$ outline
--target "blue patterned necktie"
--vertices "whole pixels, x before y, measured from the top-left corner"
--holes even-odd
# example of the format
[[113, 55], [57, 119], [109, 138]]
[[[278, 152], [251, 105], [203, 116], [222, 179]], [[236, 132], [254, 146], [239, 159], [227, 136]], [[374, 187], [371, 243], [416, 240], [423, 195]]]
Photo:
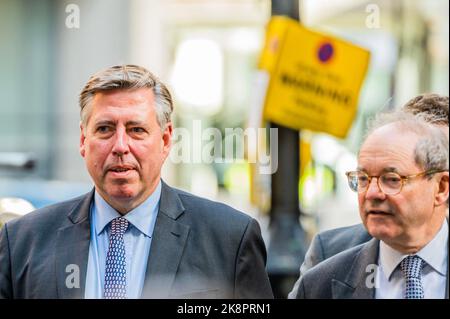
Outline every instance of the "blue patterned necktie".
[[421, 274], [424, 263], [423, 259], [416, 255], [405, 257], [400, 264], [401, 269], [404, 275], [406, 283], [405, 295], [405, 299], [424, 299], [424, 290], [422, 284], [421, 278]]
[[105, 278], [104, 285], [104, 295], [105, 299], [126, 299], [126, 264], [125, 253], [124, 234], [128, 227], [128, 221], [121, 217], [119, 217], [111, 221], [111, 226], [109, 242], [109, 247], [106, 260]]

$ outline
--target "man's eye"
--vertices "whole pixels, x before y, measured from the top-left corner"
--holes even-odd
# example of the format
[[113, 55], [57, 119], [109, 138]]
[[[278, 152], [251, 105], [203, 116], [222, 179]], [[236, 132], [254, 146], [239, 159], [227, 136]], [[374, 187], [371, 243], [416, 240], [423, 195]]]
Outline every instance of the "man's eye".
[[131, 131], [134, 133], [143, 133], [146, 131], [141, 127], [133, 127], [132, 129], [131, 127]]
[[383, 182], [394, 184], [392, 183], [399, 183], [401, 182], [401, 178], [398, 176], [383, 176]]
[[363, 183], [367, 182], [368, 180], [367, 176], [359, 176], [358, 178], [358, 182]]
[[110, 127], [108, 126], [101, 126], [97, 127], [96, 131], [100, 133], [106, 133], [110, 131]]

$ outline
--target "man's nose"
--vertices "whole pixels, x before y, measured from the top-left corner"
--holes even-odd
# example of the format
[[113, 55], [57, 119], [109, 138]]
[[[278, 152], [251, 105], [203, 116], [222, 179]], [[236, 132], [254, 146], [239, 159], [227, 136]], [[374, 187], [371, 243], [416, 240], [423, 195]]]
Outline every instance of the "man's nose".
[[115, 138], [112, 150], [113, 155], [118, 156], [122, 156], [129, 153], [129, 151], [128, 136], [125, 128], [120, 128], [119, 126], [116, 131], [114, 138]]
[[380, 188], [378, 184], [378, 177], [373, 177], [370, 182], [368, 186], [366, 191], [365, 198], [368, 200], [380, 199], [384, 199], [386, 195], [384, 193]]

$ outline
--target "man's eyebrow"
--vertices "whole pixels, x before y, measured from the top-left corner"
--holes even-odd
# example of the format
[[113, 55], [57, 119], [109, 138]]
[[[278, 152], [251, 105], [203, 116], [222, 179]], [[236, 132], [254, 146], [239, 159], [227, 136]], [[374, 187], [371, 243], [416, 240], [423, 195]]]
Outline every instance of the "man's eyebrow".
[[[95, 122], [96, 127], [97, 126], [106, 125], [112, 125], [112, 126], [116, 125], [116, 122], [111, 120], [101, 120], [97, 122]], [[144, 126], [146, 123], [142, 121], [129, 121], [124, 125], [128, 126], [132, 126], [139, 125]]]
[[97, 122], [96, 121], [95, 126], [108, 125], [113, 125], [117, 124], [113, 121], [109, 120], [101, 120]]
[[[382, 170], [383, 173], [388, 172], [394, 172], [398, 173], [398, 169], [395, 167], [387, 167]], [[359, 166], [358, 166], [356, 170], [358, 171], [362, 171], [365, 172], [365, 169], [363, 167]]]
[[126, 121], [126, 126], [133, 126], [137, 125], [138, 126], [143, 126], [147, 124], [143, 121], [128, 121], [127, 123]]
[[398, 173], [398, 169], [394, 167], [388, 167], [386, 168], [385, 169], [384, 167], [383, 172], [394, 172]]

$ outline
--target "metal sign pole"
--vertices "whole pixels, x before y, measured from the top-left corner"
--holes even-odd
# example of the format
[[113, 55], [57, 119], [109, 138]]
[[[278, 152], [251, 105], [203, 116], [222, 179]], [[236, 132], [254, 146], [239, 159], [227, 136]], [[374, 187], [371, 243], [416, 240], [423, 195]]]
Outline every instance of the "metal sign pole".
[[[278, 129], [278, 138], [279, 162], [278, 169], [271, 177], [271, 203], [269, 231], [270, 235], [270, 241], [268, 249], [268, 256], [267, 267], [275, 298], [286, 298], [298, 277], [300, 265], [303, 261], [307, 246], [305, 233], [299, 221], [300, 214], [298, 185], [299, 181], [300, 155], [299, 148], [300, 132], [272, 123], [270, 127]], [[272, 15], [284, 15], [299, 20], [299, 0], [272, 0]]]

